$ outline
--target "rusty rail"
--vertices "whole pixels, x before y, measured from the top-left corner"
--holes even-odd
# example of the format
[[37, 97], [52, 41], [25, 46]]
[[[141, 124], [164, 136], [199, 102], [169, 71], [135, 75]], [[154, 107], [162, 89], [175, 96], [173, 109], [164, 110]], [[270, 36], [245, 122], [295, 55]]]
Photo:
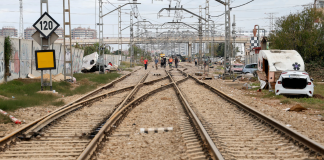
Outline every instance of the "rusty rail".
[[322, 156], [324, 155], [324, 146], [321, 145], [294, 130], [287, 127], [281, 124], [276, 120], [267, 116], [264, 114], [241, 102], [236, 99], [229, 96], [223, 92], [211, 86], [191, 75], [188, 76], [193, 79], [198, 83], [202, 85], [206, 88], [210, 90], [218, 95], [239, 107], [245, 111], [253, 115], [253, 117], [258, 119], [272, 128], [278, 132], [284, 135], [288, 135], [289, 139], [295, 143], [293, 144], [299, 144], [299, 146], [304, 146], [307, 150], [307, 148], [312, 152], [314, 152]]
[[[203, 141], [204, 142], [204, 146], [208, 151], [210, 155], [213, 159], [220, 160], [225, 160], [208, 134], [206, 130], [203, 126], [201, 122], [183, 95], [180, 89], [177, 85], [177, 82], [175, 82], [171, 75], [167, 72], [167, 73], [170, 78], [179, 98], [184, 106], [188, 114], [196, 128], [200, 137]], [[185, 74], [183, 75], [187, 76], [189, 75]], [[187, 79], [188, 79], [188, 77], [184, 78]], [[180, 80], [181, 82], [184, 80]]]

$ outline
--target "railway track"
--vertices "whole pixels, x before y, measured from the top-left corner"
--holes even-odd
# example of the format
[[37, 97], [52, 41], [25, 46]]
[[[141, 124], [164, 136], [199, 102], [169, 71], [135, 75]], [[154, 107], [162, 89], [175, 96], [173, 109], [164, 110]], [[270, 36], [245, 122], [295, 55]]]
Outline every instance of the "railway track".
[[190, 79], [179, 85], [180, 88], [183, 92], [204, 126], [225, 159], [323, 159], [324, 148], [319, 144], [292, 130], [282, 125], [278, 122], [252, 109], [248, 106], [240, 102], [190, 75], [189, 74]]
[[[54, 144], [54, 147], [59, 145], [59, 139], [63, 137], [73, 139], [79, 137], [81, 144], [86, 142], [81, 142], [84, 138], [88, 136], [91, 127], [95, 127], [100, 119], [100, 118], [108, 116], [111, 109], [103, 110], [103, 112], [101, 113], [97, 111], [106, 107], [102, 108], [105, 103], [102, 99], [106, 97], [112, 97], [113, 102], [116, 103], [116, 99], [123, 97], [124, 92], [131, 90], [134, 86], [127, 87], [120, 89], [114, 90], [107, 93], [101, 93], [106, 89], [111, 87], [126, 78], [132, 74], [128, 74], [96, 90], [69, 104], [62, 107], [51, 114], [50, 114], [27, 125], [21, 129], [10, 135], [1, 139], [0, 142], [2, 149], [7, 151], [0, 154], [0, 158], [6, 159], [13, 158], [22, 157], [17, 159], [23, 159], [28, 158], [33, 159], [36, 157], [43, 157], [45, 153], [37, 154], [41, 152], [30, 149], [29, 150], [31, 143], [25, 141], [19, 142], [20, 141], [17, 137], [28, 139], [32, 138], [32, 136], [39, 135], [31, 140], [39, 141], [50, 140], [54, 140], [55, 142], [52, 141], [47, 144]], [[88, 109], [92, 104], [99, 103], [92, 109]], [[99, 113], [99, 116], [93, 119], [90, 116], [96, 116], [95, 113]], [[65, 139], [63, 138], [62, 143], [65, 144], [65, 141], [69, 141], [69, 139]], [[114, 96], [119, 93], [121, 93], [121, 97], [116, 97]], [[53, 132], [47, 131], [53, 127]], [[67, 154], [62, 154], [63, 157], [68, 157]], [[64, 116], [71, 118], [69, 120], [65, 119]], [[18, 146], [26, 146], [21, 148], [15, 148]], [[52, 151], [57, 154], [62, 151], [58, 150], [58, 152]], [[91, 119], [94, 121], [88, 121], [85, 119]], [[58, 125], [63, 127], [54, 128]], [[60, 124], [57, 121], [60, 117]], [[134, 76], [130, 78], [134, 80]], [[63, 132], [59, 135], [58, 132]], [[142, 78], [141, 82], [145, 80]], [[18, 143], [20, 145], [13, 145]], [[37, 143], [31, 145], [37, 145]], [[75, 156], [75, 153], [71, 154]], [[29, 155], [24, 157], [23, 155]], [[84, 128], [86, 126], [89, 128]], [[23, 133], [25, 133], [23, 138]], [[67, 128], [71, 128], [70, 130]]]
[[[27, 131], [24, 131], [24, 139], [29, 141], [21, 141], [16, 138], [18, 134], [8, 138], [11, 139], [10, 143], [3, 144], [5, 152], [0, 153], [0, 159], [76, 159], [88, 144], [105, 122], [114, 112], [116, 112], [134, 98], [134, 94], [144, 85], [150, 85], [165, 79], [165, 77], [151, 78], [151, 81], [144, 82], [148, 75], [148, 72], [145, 75], [137, 74], [130, 80], [126, 81], [127, 85], [116, 83], [127, 77], [125, 76], [113, 82], [115, 91], [111, 89], [106, 92], [98, 91], [91, 92], [91, 96], [84, 96], [83, 100], [78, 99], [75, 103], [72, 103], [49, 115], [32, 126], [30, 126]], [[125, 87], [130, 84], [132, 86]], [[96, 92], [98, 95], [92, 94]], [[140, 80], [137, 82], [133, 80], [135, 80]], [[111, 83], [105, 86], [111, 85]]]
[[109, 158], [116, 159], [152, 159], [156, 158], [165, 159], [269, 159], [323, 159], [323, 147], [260, 113], [254, 110], [183, 71], [177, 70], [164, 71], [160, 70], [149, 74], [136, 75], [137, 81], [126, 82], [127, 85], [114, 82], [116, 90], [111, 90], [87, 97], [65, 107], [40, 120], [37, 124], [24, 130], [25, 139], [30, 141], [20, 141], [13, 137], [7, 145], [5, 140], [0, 141], [5, 152], [0, 153], [0, 159], [105, 159]]
[[[177, 99], [175, 95], [179, 96], [179, 89], [176, 88], [176, 83], [180, 83], [187, 79], [182, 77], [179, 81], [175, 82], [168, 72], [167, 74], [171, 83], [167, 84], [163, 84], [159, 87], [154, 87], [142, 89], [148, 92], [138, 96], [133, 100], [119, 110], [114, 114], [109, 119], [102, 127], [98, 134], [92, 140], [82, 154], [77, 159], [106, 159], [109, 157], [113, 159], [150, 159], [154, 158], [167, 159], [207, 159], [214, 156], [216, 147], [206, 141], [211, 142], [210, 138], [202, 127], [201, 123], [195, 121], [198, 120], [183, 98]], [[157, 98], [167, 99], [172, 102], [166, 103], [155, 102]], [[171, 97], [163, 97], [167, 95]], [[196, 118], [188, 118], [195, 116]]]
[[11, 143], [15, 143], [17, 141], [17, 137], [22, 135], [22, 133], [26, 131], [28, 129], [34, 126], [42, 120], [51, 115], [56, 113], [63, 109], [68, 107], [83, 100], [85, 100], [106, 90], [112, 88], [117, 83], [123, 80], [140, 70], [141, 68], [134, 70], [133, 72], [125, 75], [109, 83], [108, 84], [98, 88], [93, 91], [90, 92], [76, 100], [70, 103], [65, 105], [58, 109], [28, 124], [24, 126], [10, 134], [0, 139], [0, 150], [3, 150], [7, 148]]

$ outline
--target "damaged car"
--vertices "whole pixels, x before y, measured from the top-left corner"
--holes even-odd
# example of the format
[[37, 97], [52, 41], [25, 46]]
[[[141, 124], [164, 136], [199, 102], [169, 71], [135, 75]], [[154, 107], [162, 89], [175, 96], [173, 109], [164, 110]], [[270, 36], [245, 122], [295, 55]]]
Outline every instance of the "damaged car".
[[276, 83], [275, 88], [275, 94], [278, 95], [308, 95], [306, 96], [311, 97], [313, 96], [314, 88], [313, 80], [310, 78], [308, 73], [304, 71], [297, 71], [293, 70], [295, 71], [283, 71], [280, 76]]

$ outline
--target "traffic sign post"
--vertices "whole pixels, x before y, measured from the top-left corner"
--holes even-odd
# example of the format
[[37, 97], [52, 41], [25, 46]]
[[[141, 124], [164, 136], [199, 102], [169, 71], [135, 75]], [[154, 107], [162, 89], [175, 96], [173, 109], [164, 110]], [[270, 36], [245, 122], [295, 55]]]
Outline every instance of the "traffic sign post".
[[46, 12], [34, 23], [33, 27], [38, 31], [47, 39], [60, 25]]
[[[58, 37], [54, 32], [60, 25], [60, 24], [55, 21], [49, 14], [48, 5], [48, 0], [40, 0], [40, 13], [41, 17], [35, 22], [33, 26], [37, 31], [33, 34], [32, 38], [38, 43], [40, 44], [41, 48], [41, 50], [36, 50], [35, 53], [36, 66], [36, 70], [41, 70], [41, 89], [43, 92], [43, 86], [50, 86], [50, 90], [52, 91], [52, 76], [51, 71], [52, 69], [56, 69], [55, 50], [50, 50], [50, 47]], [[43, 79], [43, 70], [50, 70], [50, 83], [45, 85]], [[43, 13], [43, 8], [42, 6], [44, 2], [46, 4], [47, 12]], [[53, 37], [50, 36], [53, 34]]]

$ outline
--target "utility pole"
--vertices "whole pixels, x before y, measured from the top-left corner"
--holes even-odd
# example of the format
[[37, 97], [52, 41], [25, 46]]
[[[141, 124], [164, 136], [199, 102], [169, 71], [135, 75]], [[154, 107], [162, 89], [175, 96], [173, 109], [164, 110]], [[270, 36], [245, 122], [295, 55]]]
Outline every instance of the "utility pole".
[[[199, 54], [198, 67], [199, 69], [199, 65], [202, 65], [202, 37], [203, 39], [202, 30], [202, 24], [201, 19], [200, 17], [199, 20], [199, 32], [198, 30], [199, 34], [198, 32], [199, 38]], [[199, 9], [199, 16], [201, 17], [202, 15], [202, 9], [200, 4]]]
[[[99, 23], [96, 25], [99, 25], [99, 46], [100, 47], [102, 46], [103, 46], [103, 17], [117, 10], [121, 11], [118, 9], [120, 9], [125, 6], [129, 4], [141, 4], [139, 3], [127, 3], [103, 15], [102, 12], [102, 8], [103, 4], [102, 0], [99, 0]], [[119, 24], [118, 28], [119, 26], [119, 33], [118, 33], [120, 37], [121, 29], [120, 31], [121, 26]], [[99, 47], [99, 49], [99, 57], [102, 56], [104, 55], [102, 54], [101, 53], [101, 52]], [[121, 22], [121, 16], [118, 17], [118, 22]], [[100, 69], [100, 64], [99, 66], [99, 71]], [[118, 39], [119, 41], [119, 36]]]
[[[225, 79], [226, 71], [227, 73], [226, 69], [227, 65], [226, 66], [227, 57], [230, 53], [231, 55], [231, 31], [230, 14], [230, 9], [231, 11], [230, 4], [230, 0], [225, 0], [225, 2], [220, 0], [215, 0], [218, 2], [224, 5], [225, 7], [225, 44], [224, 61], [224, 74], [223, 79]], [[231, 61], [231, 59], [228, 60]]]
[[[99, 54], [98, 59], [100, 59], [101, 54], [103, 55], [103, 53], [100, 53], [103, 51], [101, 51], [101, 47], [103, 44], [103, 18], [102, 7], [103, 3], [102, 0], [99, 0], [99, 23], [97, 24], [99, 28], [99, 47], [98, 52], [99, 50], [98, 56]], [[100, 62], [99, 65], [99, 71], [100, 73], [101, 64]]]
[[23, 4], [22, 0], [18, 0], [20, 1], [20, 15], [19, 30], [19, 37], [20, 39], [24, 39], [24, 34], [23, 19]]
[[134, 12], [130, 11], [130, 44], [131, 48], [130, 51], [131, 49], [130, 57], [131, 55], [130, 62], [130, 67], [132, 67], [132, 63], [135, 63], [133, 62], [134, 54], [134, 44], [133, 29], [133, 13]]
[[[64, 81], [65, 79], [66, 81], [68, 74], [73, 82], [73, 65], [72, 52], [71, 48], [72, 48], [71, 38], [72, 40], [71, 25], [70, 6], [70, 0], [63, 0], [63, 20], [64, 24], [63, 31], [63, 38], [64, 62]], [[66, 38], [68, 38], [68, 41], [66, 45], [66, 42]], [[66, 20], [66, 16], [68, 16], [68, 21]], [[66, 56], [69, 56], [69, 60], [65, 59], [68, 57]], [[65, 67], [70, 66], [70, 69], [69, 69]], [[66, 2], [68, 3], [66, 9]], [[66, 34], [66, 31], [68, 31], [68, 34]], [[65, 14], [68, 13], [67, 15]], [[66, 27], [67, 26], [69, 27]]]
[[122, 50], [122, 36], [121, 32], [122, 34], [121, 29], [121, 8], [119, 4], [118, 8], [119, 6], [118, 13], [118, 49], [120, 52], [121, 54]]
[[232, 23], [233, 31], [232, 31], [234, 42], [234, 46], [232, 52], [233, 50], [233, 57], [235, 57], [236, 51], [236, 26], [235, 19], [235, 15], [233, 15], [233, 25]]
[[209, 51], [208, 45], [210, 44], [209, 37], [210, 33], [209, 35], [210, 30], [209, 25], [209, 13], [210, 15], [209, 10], [209, 0], [206, 0], [205, 14], [205, 18], [207, 21], [205, 23], [205, 38], [208, 38], [207, 43], [204, 43], [207, 45], [205, 45], [206, 47], [205, 52], [206, 52], [208, 48], [208, 53]]
[[265, 13], [269, 15], [269, 18], [266, 19], [270, 19], [269, 30], [271, 32], [272, 32], [274, 28], [273, 29], [274, 23], [274, 14], [277, 14], [273, 12], [271, 13]]

